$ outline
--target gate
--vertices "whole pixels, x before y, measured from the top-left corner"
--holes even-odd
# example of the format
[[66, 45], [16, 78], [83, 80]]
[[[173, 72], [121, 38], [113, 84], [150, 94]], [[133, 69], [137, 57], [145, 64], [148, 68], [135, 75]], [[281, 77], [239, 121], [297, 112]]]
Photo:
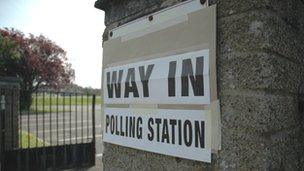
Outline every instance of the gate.
[[95, 106], [96, 96], [87, 94], [77, 93], [38, 91], [31, 93], [24, 91], [17, 92], [13, 90], [1, 89], [1, 136], [1, 170], [6, 171], [25, 170], [29, 171], [44, 170], [59, 170], [76, 168], [81, 167], [89, 167], [95, 165]]

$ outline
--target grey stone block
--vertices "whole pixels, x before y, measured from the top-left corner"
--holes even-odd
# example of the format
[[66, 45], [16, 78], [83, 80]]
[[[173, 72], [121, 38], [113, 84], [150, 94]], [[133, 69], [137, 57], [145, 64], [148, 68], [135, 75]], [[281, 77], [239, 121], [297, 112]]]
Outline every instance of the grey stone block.
[[304, 2], [301, 0], [283, 1], [285, 0], [270, 0], [268, 3], [268, 8], [272, 10], [277, 13], [278, 16], [280, 17], [289, 24], [298, 30], [304, 30], [304, 12], [303, 10], [304, 6]]
[[233, 51], [244, 52], [261, 48], [265, 47], [267, 44], [269, 36], [265, 30], [265, 26], [267, 18], [270, 18], [268, 13], [263, 13], [256, 11], [252, 11], [254, 12], [243, 13], [239, 15], [234, 15], [229, 17], [223, 18], [218, 20], [218, 50], [220, 54], [228, 53]]
[[268, 167], [267, 154], [267, 147], [266, 145], [269, 141], [260, 136], [260, 134], [254, 133], [248, 133], [242, 130], [226, 129], [222, 129], [222, 148], [219, 153], [219, 161], [218, 165], [219, 169], [217, 170], [264, 170]]
[[237, 92], [223, 93], [221, 99], [221, 113], [222, 125], [223, 129], [231, 129], [244, 130], [248, 132], [270, 133], [296, 126], [300, 124], [299, 119], [300, 117], [297, 110], [297, 100], [296, 96], [290, 95], [276, 95], [269, 93], [266, 91], [248, 91], [243, 93]]
[[219, 170], [301, 170], [300, 158], [301, 160], [301, 147], [299, 147], [299, 137], [300, 129], [296, 127], [290, 129], [286, 131], [281, 131], [274, 134], [262, 134], [254, 132], [248, 132], [241, 130], [227, 129], [223, 129], [222, 133], [223, 137], [222, 141], [223, 147], [220, 153]]
[[290, 25], [289, 25], [284, 21], [279, 18], [275, 17], [272, 17], [267, 23], [267, 28], [269, 36], [269, 45], [267, 48], [282, 55], [291, 60], [297, 63], [304, 63], [304, 59], [303, 57], [304, 51], [304, 47], [302, 46], [304, 43], [304, 36], [303, 32], [300, 32]]
[[303, 12], [304, 5], [303, 1], [299, 0], [286, 1], [282, 0], [245, 0], [241, 1], [229, 0], [211, 0], [210, 3], [213, 4], [217, 4], [218, 8], [218, 17], [221, 18], [233, 15], [238, 15], [242, 13], [247, 13], [251, 11], [264, 10], [266, 9], [270, 11], [276, 13], [273, 15], [280, 17], [296, 28], [302, 30], [304, 29], [304, 13], [303, 15], [304, 11]]
[[250, 11], [250, 12], [219, 19], [218, 24], [218, 37], [219, 35], [218, 47], [219, 53], [222, 54], [228, 53], [234, 51], [243, 52], [255, 50], [261, 50], [265, 49], [280, 54], [285, 57], [295, 62], [299, 62], [304, 63], [304, 58], [301, 56], [304, 52], [304, 48], [300, 45], [303, 43], [303, 34], [298, 35], [291, 26], [287, 25], [281, 18], [275, 15], [276, 14], [268, 11], [270, 10], [259, 10], [255, 11]]
[[170, 171], [181, 170], [210, 170], [213, 168], [210, 164], [178, 158], [152, 153], [147, 152], [133, 149], [106, 143], [104, 143], [105, 148], [103, 160], [105, 170], [145, 170], [150, 171], [159, 170], [166, 170]]
[[304, 79], [304, 66], [297, 63], [293, 62], [278, 54], [266, 51], [264, 52], [252, 51], [242, 52], [232, 51], [232, 52], [221, 54], [218, 63], [218, 70], [219, 86], [221, 90], [225, 90], [260, 89], [264, 89], [279, 90], [283, 92], [297, 93], [300, 84]]
[[245, 0], [241, 1], [229, 0], [210, 0], [210, 4], [217, 4], [218, 8], [218, 16], [219, 18], [227, 16], [234, 15], [250, 11], [258, 9], [265, 8], [267, 5], [268, 0]]
[[292, 128], [285, 129], [281, 131], [271, 135], [264, 135], [265, 137], [266, 138], [270, 140], [270, 142], [268, 145], [268, 151], [267, 158], [269, 161], [269, 170], [301, 170], [303, 169], [303, 165], [301, 163], [301, 157], [303, 154], [303, 147], [301, 137], [300, 135], [302, 131], [300, 127], [290, 127]]

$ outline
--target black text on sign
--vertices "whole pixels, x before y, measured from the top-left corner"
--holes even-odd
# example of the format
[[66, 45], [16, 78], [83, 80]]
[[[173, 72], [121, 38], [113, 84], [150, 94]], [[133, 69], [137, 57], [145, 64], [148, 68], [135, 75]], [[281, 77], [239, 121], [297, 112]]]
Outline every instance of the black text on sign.
[[120, 66], [106, 68], [104, 72], [104, 80], [103, 85], [105, 92], [104, 94], [105, 104], [126, 104], [139, 103], [172, 104], [210, 104], [209, 69], [209, 50], [201, 50], [198, 51], [181, 54], [139, 62], [129, 64]]

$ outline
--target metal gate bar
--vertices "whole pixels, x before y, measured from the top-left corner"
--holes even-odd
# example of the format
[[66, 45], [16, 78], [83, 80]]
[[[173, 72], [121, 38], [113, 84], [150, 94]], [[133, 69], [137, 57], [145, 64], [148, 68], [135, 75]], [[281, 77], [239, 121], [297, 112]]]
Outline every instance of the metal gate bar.
[[[79, 166], [91, 166], [95, 164], [95, 108], [96, 96], [87, 94], [80, 93], [40, 91], [36, 91], [28, 98], [33, 99], [31, 105], [18, 111], [18, 115], [17, 124], [19, 129], [15, 133], [14, 128], [15, 121], [14, 117], [17, 112], [14, 107], [18, 100], [14, 99], [11, 100], [10, 109], [11, 143], [8, 149], [5, 148], [5, 128], [3, 124], [5, 120], [5, 111], [1, 109], [1, 129], [2, 127], [1, 139], [2, 143], [1, 148], [1, 160], [5, 165], [1, 166], [2, 170], [31, 170], [36, 169], [45, 170], [49, 168], [58, 169], [67, 169]], [[27, 95], [31, 93], [21, 90], [20, 95]], [[1, 97], [7, 90], [0, 89]], [[13, 91], [9, 93], [12, 98], [16, 96]], [[20, 108], [23, 102], [20, 100]], [[25, 168], [19, 167], [24, 165]], [[92, 123], [90, 127], [90, 122]]]
[[[4, 125], [5, 121], [4, 123], [5, 107], [5, 91], [4, 89], [0, 89], [0, 112], [1, 110], [0, 122], [1, 126], [0, 127], [1, 131], [0, 134], [0, 142], [1, 140], [0, 149], [0, 160], [3, 161], [4, 155], [4, 128], [5, 128]], [[0, 166], [2, 167], [2, 161]]]

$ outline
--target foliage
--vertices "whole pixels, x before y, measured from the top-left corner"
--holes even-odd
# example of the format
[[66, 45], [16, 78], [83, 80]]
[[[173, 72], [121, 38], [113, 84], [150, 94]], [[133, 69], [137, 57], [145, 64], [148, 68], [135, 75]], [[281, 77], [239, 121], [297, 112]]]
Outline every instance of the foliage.
[[22, 78], [22, 88], [31, 92], [37, 89], [44, 86], [51, 87], [57, 89], [61, 88], [68, 84], [70, 84], [74, 77], [74, 72], [69, 63], [67, 62], [66, 53], [63, 49], [47, 38], [42, 35], [38, 36], [35, 36], [31, 34], [27, 37], [21, 32], [13, 29], [0, 29], [0, 35], [1, 33], [0, 42], [0, 70], [2, 76], [10, 76]]
[[60, 91], [67, 92], [76, 92], [86, 94], [88, 94], [93, 95], [91, 94], [100, 95], [101, 93], [101, 89], [89, 87], [82, 87], [78, 85], [74, 84], [71, 84], [66, 86]]
[[31, 103], [31, 93], [41, 87], [51, 87], [55, 89], [59, 89], [71, 83], [74, 78], [74, 71], [69, 63], [67, 62], [66, 53], [63, 49], [47, 38], [42, 35], [38, 36], [31, 35], [26, 36], [20, 31], [12, 29], [0, 29], [0, 76], [9, 76], [22, 78], [21, 87], [26, 93], [21, 94], [21, 109], [29, 108]]
[[20, 58], [20, 54], [18, 50], [17, 51], [17, 46], [14, 41], [13, 42], [10, 38], [2, 36], [2, 34], [4, 35], [1, 31], [0, 33], [0, 76], [3, 76], [12, 75], [14, 68], [14, 66]]

